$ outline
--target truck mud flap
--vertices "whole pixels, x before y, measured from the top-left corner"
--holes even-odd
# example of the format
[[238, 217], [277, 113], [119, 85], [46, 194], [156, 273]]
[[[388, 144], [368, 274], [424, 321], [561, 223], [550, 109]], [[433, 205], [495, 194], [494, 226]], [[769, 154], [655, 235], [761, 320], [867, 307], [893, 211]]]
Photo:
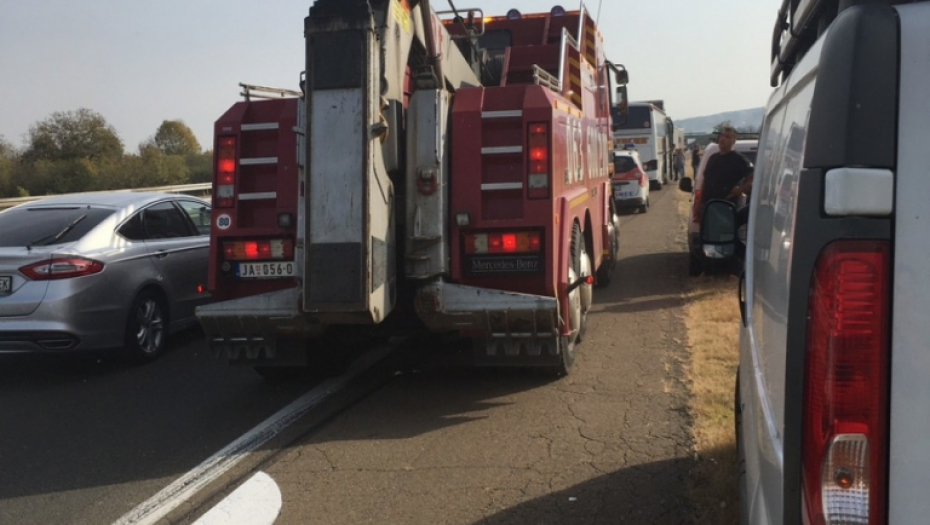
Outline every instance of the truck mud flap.
[[[224, 357], [234, 362], [248, 361], [251, 365], [258, 361], [269, 362], [284, 362], [296, 364], [306, 359], [305, 339], [321, 336], [325, 329], [323, 325], [316, 323], [298, 310], [300, 291], [295, 288], [200, 306], [196, 310], [196, 315], [209, 339], [211, 349], [215, 357]], [[299, 345], [287, 342], [295, 340], [305, 341]]]
[[445, 283], [440, 281], [423, 286], [417, 293], [416, 307], [419, 315], [428, 328], [436, 332], [462, 331], [467, 332], [480, 332], [489, 337], [555, 337], [559, 330], [558, 303], [555, 298]]

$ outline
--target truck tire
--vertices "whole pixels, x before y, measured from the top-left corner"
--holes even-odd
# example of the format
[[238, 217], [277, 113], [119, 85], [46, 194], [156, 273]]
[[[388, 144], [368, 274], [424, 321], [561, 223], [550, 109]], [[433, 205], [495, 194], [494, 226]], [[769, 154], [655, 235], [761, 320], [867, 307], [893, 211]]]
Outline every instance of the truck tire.
[[[569, 338], [573, 343], [581, 343], [586, 329], [586, 321], [587, 311], [590, 306], [590, 285], [582, 284], [570, 293], [568, 301], [569, 315], [573, 331]], [[569, 271], [569, 285], [590, 274], [584, 274], [585, 269], [590, 273], [590, 262], [585, 249], [584, 237], [579, 225], [575, 224], [573, 228], [570, 250], [570, 257], [571, 265]]]
[[607, 260], [602, 260], [602, 264], [597, 271], [597, 277], [596, 284], [598, 288], [605, 288], [610, 284], [613, 272], [619, 260], [620, 252], [619, 217], [611, 210], [611, 214], [610, 221], [608, 225], [608, 233], [610, 248], [610, 258]]
[[571, 341], [571, 337], [561, 336], [556, 338], [559, 348], [559, 363], [552, 370], [556, 377], [562, 377], [568, 375], [575, 360], [575, 343]]

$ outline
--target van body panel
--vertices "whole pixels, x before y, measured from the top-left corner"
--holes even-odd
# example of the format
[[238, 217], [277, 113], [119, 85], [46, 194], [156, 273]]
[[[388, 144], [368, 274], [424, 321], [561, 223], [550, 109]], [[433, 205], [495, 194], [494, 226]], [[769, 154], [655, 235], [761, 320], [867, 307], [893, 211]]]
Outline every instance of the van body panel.
[[788, 322], [794, 234], [798, 202], [798, 184], [800, 180], [810, 103], [815, 90], [816, 68], [798, 68], [797, 73], [807, 72], [802, 82], [793, 84], [782, 99], [777, 101], [767, 114], [763, 131], [750, 210], [750, 224], [754, 225], [748, 232], [747, 282], [747, 326], [744, 332], [741, 365], [751, 376], [743, 401], [752, 405], [752, 425], [744, 425], [747, 472], [754, 472], [760, 487], [749, 489], [753, 495], [751, 514], [762, 523], [781, 523], [783, 506], [784, 448], [786, 365], [788, 346]]
[[[802, 459], [807, 330], [811, 284], [818, 257], [827, 246], [840, 239], [892, 240], [892, 217], [828, 216], [824, 213], [825, 173], [831, 169], [850, 166], [894, 170], [895, 159], [886, 154], [896, 143], [898, 60], [896, 13], [890, 6], [865, 5], [845, 9], [800, 61], [769, 100], [758, 152], [747, 233], [745, 321], [741, 336], [739, 405], [742, 411], [739, 440], [745, 468], [744, 484], [745, 504], [741, 504], [742, 523], [803, 524]], [[863, 136], [877, 142], [869, 152], [861, 147]]]
[[930, 98], [926, 87], [930, 84], [930, 3], [899, 6], [901, 30], [901, 68], [894, 262], [892, 341], [889, 482], [889, 524], [926, 523], [930, 513], [930, 502], [925, 493], [930, 484], [930, 354], [930, 325], [926, 321], [930, 308], [930, 260], [927, 256], [927, 248], [930, 244], [930, 215], [927, 210], [930, 202], [930, 180], [927, 157], [927, 124], [930, 120]]

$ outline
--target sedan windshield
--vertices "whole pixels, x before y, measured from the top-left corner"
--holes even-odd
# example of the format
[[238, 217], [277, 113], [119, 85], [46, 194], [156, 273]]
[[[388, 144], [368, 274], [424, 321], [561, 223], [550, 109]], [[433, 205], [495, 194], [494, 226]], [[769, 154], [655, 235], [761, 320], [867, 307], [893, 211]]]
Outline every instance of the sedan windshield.
[[82, 206], [69, 206], [67, 207], [30, 207], [13, 209], [0, 213], [0, 247], [16, 247], [47, 244], [73, 223], [73, 227], [53, 242], [61, 244], [77, 241], [106, 218], [114, 213], [113, 209]]

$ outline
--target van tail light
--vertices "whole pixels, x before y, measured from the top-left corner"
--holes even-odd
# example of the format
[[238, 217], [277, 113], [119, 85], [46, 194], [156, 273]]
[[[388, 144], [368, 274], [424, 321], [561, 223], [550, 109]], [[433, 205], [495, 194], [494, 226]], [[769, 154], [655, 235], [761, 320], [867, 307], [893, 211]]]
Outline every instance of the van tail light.
[[20, 268], [19, 271], [31, 279], [36, 281], [65, 279], [85, 276], [100, 273], [104, 267], [104, 263], [97, 261], [80, 257], [65, 257], [57, 256], [50, 259], [31, 264]]
[[231, 136], [218, 137], [217, 143], [214, 187], [215, 191], [214, 200], [214, 208], [232, 208], [234, 204], [236, 177], [238, 164], [237, 157], [236, 138]]
[[886, 524], [889, 388], [889, 293], [890, 247], [887, 241], [839, 241], [827, 247], [818, 259], [811, 288], [806, 350], [802, 458], [802, 493], [805, 522], [811, 525]]
[[288, 239], [276, 239], [274, 240], [251, 240], [224, 242], [223, 247], [224, 260], [229, 261], [254, 261], [277, 260], [294, 260], [294, 244], [292, 240]]
[[648, 177], [645, 172], [641, 171], [638, 173], [640, 174], [639, 183], [642, 188], [646, 188], [648, 184], [649, 180]]
[[528, 185], [528, 199], [547, 199], [550, 195], [550, 164], [549, 127], [548, 123], [531, 123], [528, 127]]
[[465, 253], [469, 255], [498, 254], [536, 253], [541, 251], [541, 234], [537, 232], [516, 232], [514, 233], [491, 233], [469, 234], [465, 235]]
[[692, 211], [693, 209], [692, 223], [700, 224], [702, 216], [702, 190], [694, 190]]

